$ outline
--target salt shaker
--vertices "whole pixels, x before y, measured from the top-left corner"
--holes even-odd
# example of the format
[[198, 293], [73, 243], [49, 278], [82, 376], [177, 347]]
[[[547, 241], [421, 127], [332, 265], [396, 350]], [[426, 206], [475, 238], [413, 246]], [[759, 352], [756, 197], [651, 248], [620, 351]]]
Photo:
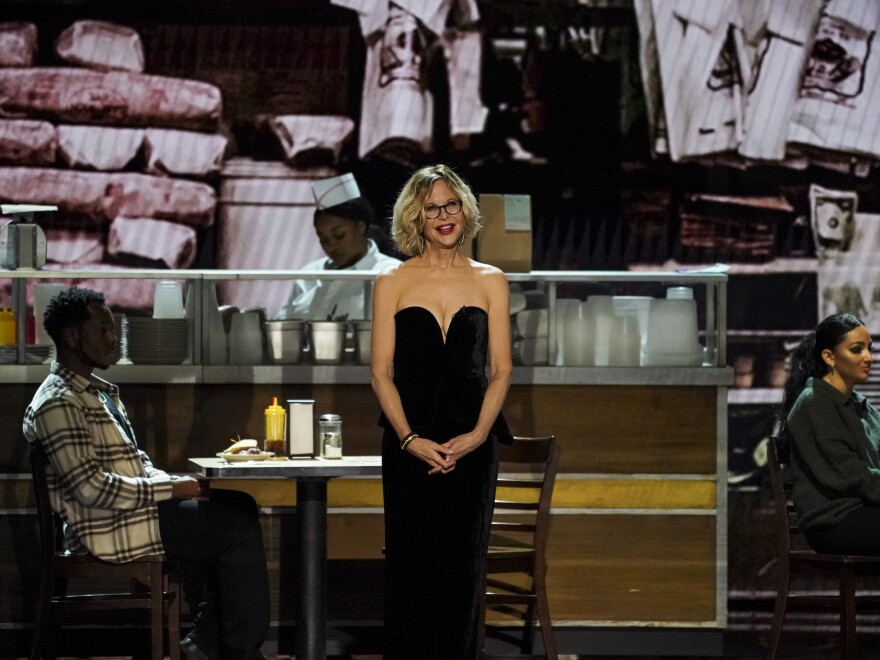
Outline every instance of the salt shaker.
[[323, 457], [327, 459], [342, 459], [342, 447], [341, 416], [337, 414], [325, 414], [320, 416], [319, 421], [319, 428]]

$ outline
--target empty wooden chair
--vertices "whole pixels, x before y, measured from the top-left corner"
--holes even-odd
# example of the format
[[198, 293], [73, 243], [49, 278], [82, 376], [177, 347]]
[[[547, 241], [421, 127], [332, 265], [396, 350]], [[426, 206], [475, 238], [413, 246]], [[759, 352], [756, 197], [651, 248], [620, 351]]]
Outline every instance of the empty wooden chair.
[[[840, 608], [840, 642], [841, 658], [854, 659], [858, 657], [856, 637], [856, 578], [860, 575], [880, 572], [880, 557], [830, 554], [821, 554], [804, 547], [805, 543], [796, 542], [800, 536], [796, 512], [791, 500], [792, 484], [786, 473], [789, 457], [787, 444], [779, 438], [770, 437], [768, 462], [774, 506], [778, 559], [776, 601], [765, 659], [771, 660], [776, 657], [787, 608], [789, 602], [799, 602], [815, 606], [830, 606]], [[834, 579], [838, 585], [838, 596], [823, 597], [818, 595], [794, 594], [791, 589], [792, 575], [804, 573], [820, 574]]]
[[[522, 653], [531, 653], [533, 649], [533, 622], [538, 615], [546, 657], [558, 658], [547, 597], [545, 578], [545, 551], [548, 538], [551, 500], [559, 461], [560, 451], [555, 436], [515, 437], [513, 446], [501, 446], [499, 475], [489, 547], [485, 609], [511, 615], [523, 621]], [[517, 494], [511, 499], [499, 499], [512, 494]]]
[[[38, 516], [39, 530], [41, 584], [30, 660], [54, 657], [52, 643], [57, 625], [65, 614], [76, 612], [95, 612], [111, 610], [148, 610], [150, 617], [152, 659], [159, 660], [163, 658], [163, 624], [167, 607], [168, 648], [171, 660], [180, 660], [180, 607], [177, 582], [169, 576], [168, 563], [163, 556], [145, 556], [128, 563], [113, 563], [104, 561], [90, 555], [71, 554], [62, 548], [61, 522], [51, 509], [46, 473], [47, 459], [40, 443], [31, 443], [30, 456]], [[128, 581], [132, 588], [128, 590], [83, 594], [67, 594], [67, 583], [69, 578], [101, 578], [106, 577]]]

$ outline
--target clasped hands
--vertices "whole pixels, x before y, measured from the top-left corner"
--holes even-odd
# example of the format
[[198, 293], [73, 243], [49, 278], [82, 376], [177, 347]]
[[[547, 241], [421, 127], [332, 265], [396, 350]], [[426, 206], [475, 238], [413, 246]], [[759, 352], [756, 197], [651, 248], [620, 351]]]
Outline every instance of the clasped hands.
[[171, 482], [172, 486], [172, 499], [193, 499], [199, 501], [208, 501], [210, 494], [210, 486], [209, 482], [195, 479], [189, 476], [181, 476], [176, 478]]
[[429, 475], [440, 474], [447, 474], [455, 469], [457, 461], [477, 448], [485, 439], [474, 432], [470, 432], [455, 437], [444, 443], [440, 444], [426, 438], [420, 437], [413, 439], [405, 449], [430, 466]]

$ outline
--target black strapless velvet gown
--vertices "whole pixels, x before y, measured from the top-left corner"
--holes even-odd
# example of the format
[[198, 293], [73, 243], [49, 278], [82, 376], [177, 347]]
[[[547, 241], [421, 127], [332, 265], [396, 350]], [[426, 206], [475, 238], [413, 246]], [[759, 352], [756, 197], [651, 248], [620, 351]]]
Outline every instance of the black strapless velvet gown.
[[[450, 474], [427, 475], [430, 466], [399, 448], [399, 438], [382, 415], [379, 423], [386, 428], [382, 447], [386, 553], [385, 624], [385, 660], [470, 660], [477, 657], [476, 639], [485, 584], [487, 548], [498, 463], [497, 443], [513, 441], [502, 415], [497, 420], [489, 437], [478, 449], [461, 459]], [[451, 319], [444, 344], [441, 328], [432, 313], [421, 307], [406, 307], [395, 315], [396, 338], [393, 375], [409, 424], [420, 436], [442, 443], [475, 427], [487, 385], [488, 317], [484, 309], [469, 306], [461, 308]]]

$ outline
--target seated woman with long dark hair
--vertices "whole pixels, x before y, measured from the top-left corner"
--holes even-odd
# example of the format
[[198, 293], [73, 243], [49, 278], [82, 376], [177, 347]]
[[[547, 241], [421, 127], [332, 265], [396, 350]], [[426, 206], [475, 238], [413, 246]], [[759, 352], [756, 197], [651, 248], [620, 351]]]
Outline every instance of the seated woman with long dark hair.
[[851, 314], [836, 314], [826, 318], [800, 344], [793, 355], [790, 373], [785, 389], [783, 407], [783, 434], [790, 443], [794, 501], [806, 539], [814, 550], [826, 553], [880, 555], [880, 413], [854, 388], [867, 380], [873, 360], [871, 336], [862, 322]]

